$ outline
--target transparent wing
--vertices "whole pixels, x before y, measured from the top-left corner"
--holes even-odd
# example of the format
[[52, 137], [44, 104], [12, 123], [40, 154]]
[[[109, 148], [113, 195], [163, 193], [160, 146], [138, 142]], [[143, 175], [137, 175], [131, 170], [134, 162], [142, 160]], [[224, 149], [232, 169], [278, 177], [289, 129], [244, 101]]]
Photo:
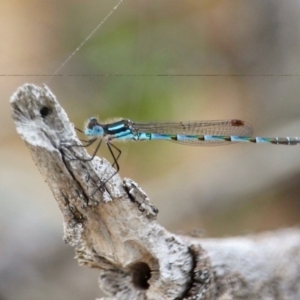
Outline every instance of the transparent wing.
[[230, 120], [214, 120], [206, 121], [184, 122], [160, 122], [138, 123], [133, 122], [133, 127], [136, 131], [141, 132], [149, 133], [172, 134], [200, 135], [227, 135], [252, 136], [252, 129], [251, 125], [246, 122], [239, 120], [234, 119]]
[[[152, 133], [172, 135], [188, 135], [201, 136], [205, 135], [224, 136], [252, 136], [252, 128], [250, 124], [241, 120], [233, 119], [231, 120], [212, 120], [206, 121], [184, 122], [161, 122], [139, 123], [133, 123], [133, 129], [138, 132]], [[204, 146], [211, 146], [220, 145], [231, 144], [232, 142], [225, 140], [204, 140], [206, 141], [198, 140], [190, 140], [186, 140], [174, 141], [173, 142], [187, 145]]]

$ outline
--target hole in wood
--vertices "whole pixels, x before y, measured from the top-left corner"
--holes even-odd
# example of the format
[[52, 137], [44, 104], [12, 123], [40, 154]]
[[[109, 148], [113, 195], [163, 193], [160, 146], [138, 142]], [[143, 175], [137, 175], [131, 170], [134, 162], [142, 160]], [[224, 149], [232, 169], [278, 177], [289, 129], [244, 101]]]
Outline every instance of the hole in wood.
[[44, 108], [43, 106], [40, 110], [41, 117], [44, 118], [50, 113], [50, 109], [49, 108], [44, 106]]
[[135, 287], [139, 289], [144, 289], [144, 290], [149, 288], [149, 284], [148, 281], [151, 277], [151, 270], [147, 263], [142, 262], [138, 262], [131, 265], [130, 264], [129, 270], [131, 271], [132, 277], [132, 281]]

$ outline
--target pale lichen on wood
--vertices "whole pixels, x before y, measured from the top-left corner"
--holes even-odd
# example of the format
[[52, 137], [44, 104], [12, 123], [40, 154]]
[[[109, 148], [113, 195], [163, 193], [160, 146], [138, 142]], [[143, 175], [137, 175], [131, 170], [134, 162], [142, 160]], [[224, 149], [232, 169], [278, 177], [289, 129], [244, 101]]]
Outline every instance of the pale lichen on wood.
[[106, 160], [96, 157], [91, 161], [83, 161], [90, 157], [84, 148], [76, 145], [82, 145], [77, 137], [73, 126], [52, 93], [46, 86], [40, 87], [28, 84], [19, 88], [11, 98], [12, 112], [17, 131], [28, 147], [37, 166], [49, 185], [63, 215], [64, 223], [64, 240], [75, 248], [77, 258], [80, 264], [100, 269], [99, 286], [113, 299], [147, 299], [151, 300], [188, 299], [300, 299], [300, 230], [290, 229], [253, 236], [222, 239], [197, 239], [185, 236], [180, 236], [170, 233], [157, 223], [156, 218], [158, 211], [141, 188], [133, 181], [129, 179], [122, 180], [118, 174], [107, 181], [115, 171]]

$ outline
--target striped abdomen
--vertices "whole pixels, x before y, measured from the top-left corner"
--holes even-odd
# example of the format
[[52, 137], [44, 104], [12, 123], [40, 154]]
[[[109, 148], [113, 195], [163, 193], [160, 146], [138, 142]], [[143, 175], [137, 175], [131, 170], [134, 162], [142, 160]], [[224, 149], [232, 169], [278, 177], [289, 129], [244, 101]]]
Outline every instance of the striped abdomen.
[[244, 142], [259, 143], [266, 143], [286, 145], [296, 145], [300, 143], [300, 138], [296, 137], [287, 137], [283, 138], [275, 137], [271, 138], [265, 137], [251, 137], [235, 136], [231, 135], [229, 136], [207, 135], [182, 135], [176, 134], [172, 135], [168, 134], [146, 133], [137, 133], [139, 134], [133, 138], [136, 140], [167, 140], [179, 143], [190, 145], [222, 145], [230, 143]]

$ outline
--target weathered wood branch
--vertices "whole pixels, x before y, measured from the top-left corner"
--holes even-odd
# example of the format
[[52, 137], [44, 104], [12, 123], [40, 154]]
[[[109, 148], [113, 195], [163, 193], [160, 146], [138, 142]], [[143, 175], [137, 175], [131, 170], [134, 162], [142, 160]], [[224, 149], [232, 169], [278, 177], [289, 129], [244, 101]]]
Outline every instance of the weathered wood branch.
[[[66, 114], [47, 87], [38, 87], [27, 84], [18, 89], [11, 99], [12, 113], [18, 132], [29, 148], [36, 164], [49, 185], [63, 215], [64, 223], [64, 238], [66, 242], [75, 247], [76, 255], [80, 265], [86, 265], [100, 270], [99, 285], [113, 299], [150, 299], [154, 300], [183, 299], [300, 299], [300, 230], [295, 228], [252, 236], [221, 239], [199, 239], [171, 234], [156, 222], [157, 210], [140, 187], [130, 179], [123, 180], [117, 175], [107, 181], [115, 171], [106, 160], [96, 157], [91, 161], [83, 161], [90, 157], [84, 148], [76, 145], [81, 145]], [[101, 182], [107, 182], [102, 187]]]

